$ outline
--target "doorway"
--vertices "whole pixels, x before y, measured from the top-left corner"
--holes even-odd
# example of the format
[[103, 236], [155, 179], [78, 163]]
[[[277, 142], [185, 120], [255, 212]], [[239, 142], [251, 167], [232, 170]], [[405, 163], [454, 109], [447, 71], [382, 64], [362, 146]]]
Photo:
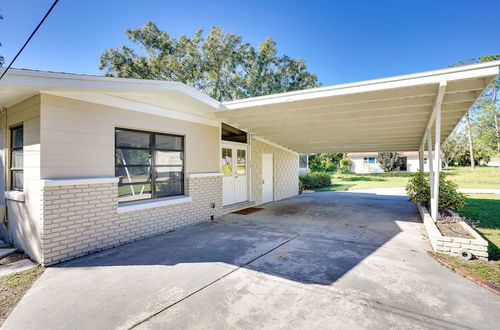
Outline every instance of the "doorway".
[[243, 144], [226, 142], [222, 143], [221, 162], [221, 171], [223, 174], [223, 204], [224, 206], [233, 204], [243, 202], [248, 200], [247, 181], [247, 145]]
[[400, 171], [407, 171], [408, 167], [407, 162], [407, 157], [401, 157], [401, 160]]
[[273, 194], [273, 155], [264, 153], [262, 156], [262, 203], [266, 203], [274, 201]]

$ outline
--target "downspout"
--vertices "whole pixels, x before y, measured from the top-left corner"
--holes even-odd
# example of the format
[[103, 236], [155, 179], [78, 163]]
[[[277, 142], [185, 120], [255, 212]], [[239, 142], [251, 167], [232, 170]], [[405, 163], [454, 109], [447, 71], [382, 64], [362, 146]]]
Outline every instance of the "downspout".
[[7, 221], [6, 213], [7, 215], [7, 204], [5, 199], [3, 195], [5, 190], [7, 190], [8, 178], [8, 172], [7, 168], [8, 164], [7, 157], [8, 152], [7, 143], [8, 143], [7, 139], [8, 135], [7, 122], [7, 110], [3, 105], [0, 109], [0, 113], [2, 122], [3, 138], [2, 155], [3, 177], [4, 188], [3, 191], [0, 191], [2, 200], [2, 202], [0, 205], [1, 210], [0, 213], [0, 222], [5, 224]]

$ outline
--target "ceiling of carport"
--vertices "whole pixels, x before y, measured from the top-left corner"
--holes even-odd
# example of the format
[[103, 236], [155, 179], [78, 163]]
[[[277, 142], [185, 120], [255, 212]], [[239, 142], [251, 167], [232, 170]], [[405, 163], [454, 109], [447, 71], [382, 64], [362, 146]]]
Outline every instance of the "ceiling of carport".
[[408, 75], [348, 84], [325, 87], [227, 102], [222, 104], [222, 110], [215, 114], [226, 123], [301, 153], [335, 152], [410, 151], [418, 150], [429, 122], [437, 97], [440, 83], [447, 83], [441, 109], [442, 113], [441, 137], [442, 141], [448, 136], [467, 111], [498, 74], [500, 61], [491, 62]]

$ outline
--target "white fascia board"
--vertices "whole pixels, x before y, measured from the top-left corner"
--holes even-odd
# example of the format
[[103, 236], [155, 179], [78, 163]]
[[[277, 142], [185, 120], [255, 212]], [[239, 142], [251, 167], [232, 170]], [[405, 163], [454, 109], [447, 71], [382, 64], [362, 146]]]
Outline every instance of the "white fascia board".
[[270, 145], [277, 148], [293, 154], [298, 156], [299, 154], [299, 153], [293, 150], [278, 144], [265, 139], [255, 135], [252, 135], [252, 138], [256, 140]]
[[107, 184], [108, 183], [118, 183], [119, 178], [115, 177], [100, 177], [98, 178], [93, 177], [89, 178], [70, 178], [52, 179], [42, 180], [42, 187], [60, 186], [81, 185]]
[[172, 81], [168, 81], [122, 78], [73, 74], [49, 72], [17, 69], [10, 69], [0, 84], [36, 86], [41, 88], [43, 86], [51, 88], [58, 87], [65, 87], [85, 89], [85, 88], [98, 89], [118, 89], [116, 90], [130, 89], [139, 91], [144, 90], [163, 90], [178, 91], [212, 107], [215, 110], [220, 108], [220, 103], [201, 92], [180, 82]]
[[450, 81], [494, 76], [499, 74], [500, 61], [493, 61], [491, 62], [478, 64], [414, 74], [371, 80], [346, 84], [315, 88], [298, 91], [270, 95], [244, 99], [235, 101], [223, 102], [221, 109], [223, 111], [233, 110], [243, 108], [271, 105], [277, 103], [293, 102], [297, 101], [342, 95], [378, 91], [390, 89], [433, 84], [438, 84], [442, 81]]

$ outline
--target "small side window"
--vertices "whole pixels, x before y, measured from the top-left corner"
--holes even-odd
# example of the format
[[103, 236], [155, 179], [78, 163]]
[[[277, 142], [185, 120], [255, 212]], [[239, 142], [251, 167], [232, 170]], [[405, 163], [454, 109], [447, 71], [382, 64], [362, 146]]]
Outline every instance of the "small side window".
[[11, 128], [11, 152], [10, 163], [11, 185], [11, 189], [16, 190], [23, 190], [24, 186], [23, 165], [23, 147], [24, 143], [23, 138], [23, 126], [18, 126]]

